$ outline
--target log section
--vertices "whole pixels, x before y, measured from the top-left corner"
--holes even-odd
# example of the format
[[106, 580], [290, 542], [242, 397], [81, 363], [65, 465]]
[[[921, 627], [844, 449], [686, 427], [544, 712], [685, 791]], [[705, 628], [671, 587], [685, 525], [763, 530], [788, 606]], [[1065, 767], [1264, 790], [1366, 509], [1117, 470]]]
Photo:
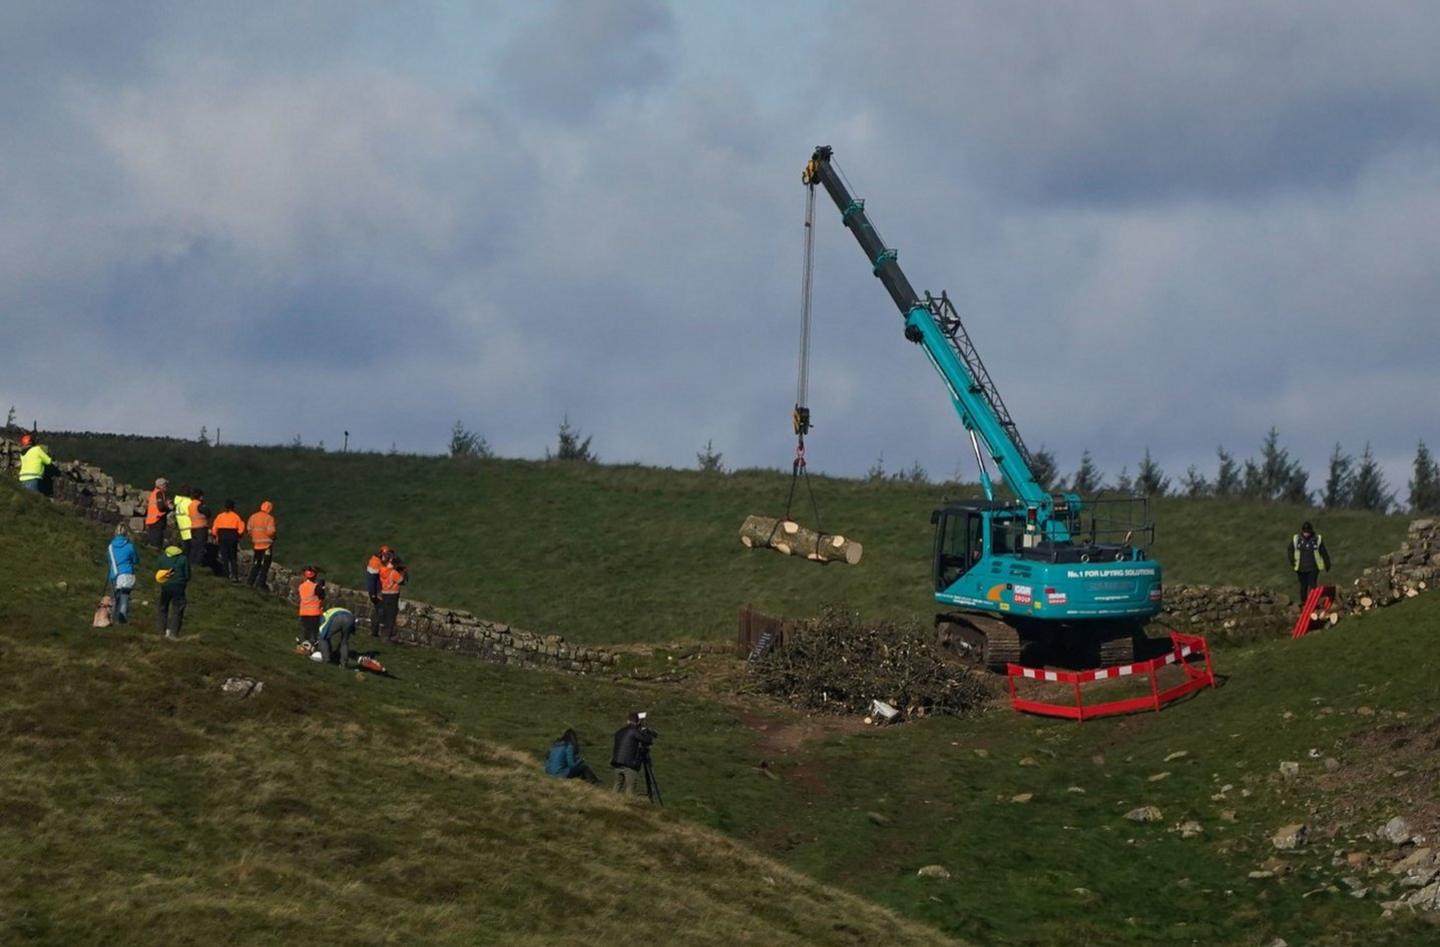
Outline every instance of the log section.
[[840, 535], [814, 532], [793, 521], [752, 515], [746, 518], [740, 530], [741, 541], [747, 548], [771, 548], [786, 555], [799, 555], [815, 561], [827, 562], [836, 561], [854, 565], [860, 561], [864, 549], [861, 544]]

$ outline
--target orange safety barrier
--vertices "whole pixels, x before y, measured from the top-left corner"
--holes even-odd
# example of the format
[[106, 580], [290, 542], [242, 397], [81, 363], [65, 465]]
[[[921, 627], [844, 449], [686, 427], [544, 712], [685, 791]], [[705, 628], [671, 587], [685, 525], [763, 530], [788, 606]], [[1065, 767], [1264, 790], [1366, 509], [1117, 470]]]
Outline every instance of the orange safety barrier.
[[[1093, 718], [1147, 710], [1158, 712], [1164, 705], [1201, 688], [1215, 686], [1215, 677], [1205, 637], [1171, 631], [1171, 649], [1169, 653], [1147, 661], [1083, 672], [1054, 671], [1008, 664], [1007, 673], [1013, 708], [1017, 711], [1084, 721]], [[1150, 694], [1087, 705], [1083, 701], [1082, 685], [1124, 677], [1149, 678]], [[1016, 681], [1024, 679], [1072, 685], [1074, 704], [1058, 704], [1020, 696]], [[1184, 673], [1181, 683], [1161, 689], [1158, 673], [1172, 664]]]
[[1292, 640], [1303, 637], [1318, 626], [1325, 623], [1325, 619], [1314, 618], [1317, 613], [1323, 614], [1333, 607], [1336, 597], [1336, 586], [1317, 586], [1311, 589], [1302, 607], [1292, 632]]

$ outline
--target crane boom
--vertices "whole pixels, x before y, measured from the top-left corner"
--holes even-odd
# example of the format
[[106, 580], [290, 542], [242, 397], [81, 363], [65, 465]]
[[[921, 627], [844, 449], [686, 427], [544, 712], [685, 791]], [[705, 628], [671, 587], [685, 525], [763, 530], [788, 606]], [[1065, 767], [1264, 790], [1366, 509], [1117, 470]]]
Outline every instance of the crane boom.
[[[808, 187], [823, 186], [840, 211], [843, 223], [852, 233], [904, 319], [906, 339], [920, 345], [948, 387], [952, 402], [966, 429], [979, 438], [1009, 489], [1025, 504], [1037, 508], [1037, 518], [1051, 539], [1066, 539], [1065, 525], [1052, 519], [1054, 500], [1035, 476], [1032, 460], [1008, 411], [948, 296], [917, 293], [898, 264], [898, 252], [886, 246], [865, 211], [864, 202], [853, 197], [834, 165], [830, 146], [819, 146], [806, 166], [803, 180]], [[993, 490], [982, 466], [981, 474], [988, 498], [993, 499]], [[1074, 510], [1079, 498], [1068, 498]]]

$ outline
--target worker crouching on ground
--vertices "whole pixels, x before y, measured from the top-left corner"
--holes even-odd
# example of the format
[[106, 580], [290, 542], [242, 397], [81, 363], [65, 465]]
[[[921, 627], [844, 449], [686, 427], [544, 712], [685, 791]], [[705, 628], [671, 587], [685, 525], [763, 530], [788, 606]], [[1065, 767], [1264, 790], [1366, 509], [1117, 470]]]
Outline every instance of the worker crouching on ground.
[[303, 641], [313, 646], [317, 642], [319, 628], [324, 610], [325, 587], [323, 579], [318, 579], [318, 570], [313, 566], [304, 568], [302, 580], [297, 589], [299, 601], [298, 612]]
[[44, 493], [47, 475], [53, 461], [43, 447], [36, 442], [33, 434], [27, 433], [21, 436], [22, 453], [18, 476], [21, 488], [35, 492]]
[[1302, 609], [1309, 593], [1318, 583], [1319, 573], [1331, 567], [1330, 557], [1322, 536], [1314, 531], [1311, 523], [1307, 521], [1302, 523], [1300, 532], [1293, 536], [1287, 548], [1288, 559], [1299, 580], [1301, 605]]
[[598, 784], [600, 780], [591, 767], [581, 757], [577, 733], [572, 729], [567, 729], [549, 748], [545, 770], [547, 775], [564, 778], [581, 778], [592, 784]]
[[355, 617], [351, 611], [342, 607], [335, 607], [325, 610], [318, 628], [315, 647], [310, 656], [311, 660], [321, 663], [335, 663], [344, 668], [348, 666], [350, 650], [350, 641], [355, 628]]
[[224, 511], [217, 516], [211, 528], [211, 533], [218, 546], [219, 565], [225, 577], [234, 584], [239, 582], [238, 554], [240, 538], [245, 532], [245, 523], [235, 511], [235, 500], [226, 499]]
[[173, 509], [168, 496], [168, 480], [162, 477], [156, 479], [154, 488], [147, 494], [147, 508], [144, 523], [147, 544], [158, 551], [163, 548], [166, 520], [166, 515]]
[[115, 534], [107, 549], [107, 580], [112, 598], [114, 619], [120, 624], [128, 624], [131, 594], [136, 580], [135, 569], [138, 564], [138, 554], [133, 543], [128, 537], [126, 528], [123, 524], [116, 527]]
[[408, 580], [407, 568], [393, 551], [387, 551], [382, 557], [382, 564], [380, 572], [380, 595], [379, 628], [374, 630], [376, 634], [383, 634], [386, 640], [393, 641], [396, 637], [401, 586]]
[[156, 581], [161, 585], [157, 612], [159, 629], [166, 639], [178, 639], [182, 629], [187, 603], [187, 588], [191, 573], [188, 558], [180, 547], [173, 545], [167, 547], [157, 564]]
[[656, 733], [644, 725], [645, 714], [641, 712], [631, 712], [628, 717], [626, 724], [615, 733], [611, 764], [615, 774], [615, 790], [622, 794], [639, 795], [646, 791], [642, 768], [648, 757], [650, 746], [656, 738]]
[[247, 519], [246, 528], [252, 544], [253, 558], [246, 585], [268, 591], [268, 575], [273, 553], [273, 546], [277, 533], [276, 521], [273, 516], [273, 505], [270, 500], [262, 502], [259, 510]]

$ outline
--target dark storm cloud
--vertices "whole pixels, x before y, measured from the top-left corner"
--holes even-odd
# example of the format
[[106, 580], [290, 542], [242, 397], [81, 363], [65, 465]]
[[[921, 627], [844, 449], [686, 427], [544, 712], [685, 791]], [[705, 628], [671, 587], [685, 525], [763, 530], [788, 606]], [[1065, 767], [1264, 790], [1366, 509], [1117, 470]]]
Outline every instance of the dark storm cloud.
[[511, 107], [572, 121], [584, 120], [603, 100], [658, 84], [670, 73], [670, 58], [666, 50], [674, 28], [672, 11], [658, 0], [549, 0], [536, 4], [503, 52], [499, 69], [506, 86], [516, 94]]
[[848, 75], [837, 77], [851, 103], [874, 110], [878, 121], [922, 134], [945, 148], [946, 163], [975, 172], [994, 190], [1037, 201], [1115, 202], [1167, 198], [1243, 199], [1271, 188], [1334, 187], [1353, 181], [1372, 160], [1396, 148], [1440, 142], [1440, 21], [1429, 7], [1405, 3], [1253, 3], [1242, 1], [1163, 5], [1135, 0], [1102, 4], [1024, 0], [1005, 4], [908, 3], [902, 16], [872, 4], [857, 5], [842, 38]]
[[[1440, 445], [1434, 419], [1415, 408], [1440, 356], [1432, 315], [1440, 306], [1440, 171], [1433, 48], [1440, 16], [1419, 5], [863, 4], [776, 16], [766, 4], [567, 3], [427, 6], [314, 2], [298, 5], [37, 5], [0, 11], [0, 114], [8, 117], [0, 189], [0, 295], [8, 354], [0, 395], [43, 424], [185, 434], [221, 425], [231, 439], [336, 441], [345, 428], [362, 447], [440, 450], [458, 416], [506, 455], [542, 456], [566, 411], [607, 460], [687, 465], [708, 439], [736, 466], [789, 464], [804, 190], [798, 172], [815, 143], [830, 143], [917, 287], [950, 290], [1030, 446], [1048, 445], [1068, 472], [1087, 446], [1112, 476], [1150, 448], [1173, 474], [1192, 461], [1212, 468], [1216, 443], [1247, 455], [1271, 425], [1315, 468], [1336, 440], [1403, 462], [1418, 435]], [[891, 470], [918, 461], [936, 476], [973, 472], [968, 444], [940, 385], [830, 206], [822, 200], [818, 235], [811, 458], [821, 470], [860, 475], [882, 452]]]

